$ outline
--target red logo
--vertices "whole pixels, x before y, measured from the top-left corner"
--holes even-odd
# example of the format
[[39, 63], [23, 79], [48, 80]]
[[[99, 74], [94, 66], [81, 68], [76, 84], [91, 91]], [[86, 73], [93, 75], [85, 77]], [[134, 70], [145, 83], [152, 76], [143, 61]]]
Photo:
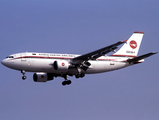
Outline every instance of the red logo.
[[65, 66], [65, 63], [62, 63], [62, 66]]
[[41, 75], [41, 78], [44, 78], [44, 75]]
[[131, 48], [134, 49], [138, 46], [137, 45], [136, 41], [132, 40], [133, 41], [129, 41], [131, 42], [129, 43]]

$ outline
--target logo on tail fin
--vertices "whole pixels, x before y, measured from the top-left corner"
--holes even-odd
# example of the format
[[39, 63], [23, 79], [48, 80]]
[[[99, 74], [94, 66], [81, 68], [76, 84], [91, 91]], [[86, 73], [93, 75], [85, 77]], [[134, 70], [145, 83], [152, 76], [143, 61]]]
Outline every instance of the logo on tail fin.
[[134, 49], [138, 46], [137, 45], [136, 41], [132, 40], [131, 42], [130, 40], [130, 46], [133, 50]]

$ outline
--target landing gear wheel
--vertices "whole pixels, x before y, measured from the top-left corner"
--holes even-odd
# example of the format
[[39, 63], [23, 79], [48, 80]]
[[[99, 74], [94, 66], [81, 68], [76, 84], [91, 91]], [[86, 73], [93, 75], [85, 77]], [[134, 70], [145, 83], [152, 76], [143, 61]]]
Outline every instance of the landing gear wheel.
[[81, 73], [80, 77], [82, 78], [86, 75], [84, 73]]
[[71, 80], [68, 80], [67, 83], [67, 85], [70, 85], [72, 83]]
[[62, 84], [64, 87], [67, 83], [67, 81], [63, 81]]
[[23, 76], [22, 79], [25, 80], [26, 78], [26, 76]]
[[66, 80], [68, 81], [63, 81], [62, 84], [63, 86], [68, 85], [70, 85], [72, 83], [71, 80]]
[[78, 79], [80, 77], [79, 74], [77, 74], [74, 76]]
[[23, 75], [22, 79], [25, 80], [26, 78], [25, 74], [25, 70], [21, 70], [21, 72]]
[[86, 75], [83, 73], [79, 74], [77, 74], [74, 76], [78, 79], [80, 76], [82, 78]]

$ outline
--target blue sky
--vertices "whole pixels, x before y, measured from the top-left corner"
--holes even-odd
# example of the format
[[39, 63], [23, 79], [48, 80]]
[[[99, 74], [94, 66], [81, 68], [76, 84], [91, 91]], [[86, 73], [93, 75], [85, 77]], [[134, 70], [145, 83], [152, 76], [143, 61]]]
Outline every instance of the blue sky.
[[[141, 55], [153, 51], [159, 51], [158, 47], [159, 43], [159, 23], [158, 25], [159, 17], [159, 0], [134, 0], [130, 1], [122, 0], [61, 0], [9, 0], [0, 0], [0, 54], [0, 60], [13, 53], [25, 52], [27, 51], [57, 53], [63, 53], [82, 54], [87, 53], [114, 43], [120, 41], [128, 39], [134, 31], [141, 31], [145, 32], [143, 40], [140, 48], [139, 55]], [[52, 81], [45, 83], [35, 83], [32, 78], [33, 73], [26, 73], [27, 78], [24, 82], [21, 78], [22, 74], [18, 71], [12, 70], [0, 65], [1, 70], [0, 75], [0, 119], [3, 120], [29, 120], [51, 120], [49, 119], [58, 120], [98, 120], [107, 120], [105, 119], [114, 120], [155, 120], [159, 119], [159, 76], [158, 72], [159, 68], [158, 61], [159, 59], [158, 54], [146, 59], [144, 63], [119, 70], [102, 74], [88, 75], [82, 79], [76, 79], [71, 76], [72, 84], [64, 87], [60, 84], [63, 80], [62, 78], [58, 78]]]

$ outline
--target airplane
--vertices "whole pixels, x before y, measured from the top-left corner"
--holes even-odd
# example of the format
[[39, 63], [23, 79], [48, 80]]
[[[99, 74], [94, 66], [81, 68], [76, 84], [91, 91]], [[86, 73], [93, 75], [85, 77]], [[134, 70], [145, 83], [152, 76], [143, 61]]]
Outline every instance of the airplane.
[[[137, 31], [132, 34], [130, 38], [124, 41], [120, 41], [114, 44], [108, 46], [83, 55], [68, 54], [46, 53], [42, 53], [30, 52], [13, 54], [6, 57], [6, 59], [2, 60], [1, 63], [5, 66], [9, 68], [14, 69], [19, 71], [23, 74], [22, 79], [24, 80], [26, 79], [25, 72], [35, 72], [33, 75], [33, 80], [36, 82], [46, 82], [52, 80], [56, 77], [61, 77], [65, 79], [62, 83], [63, 86], [71, 84], [71, 80], [67, 80], [69, 76], [74, 76], [77, 78], [82, 78], [87, 74], [91, 74], [107, 72], [120, 69], [123, 68], [140, 63], [144, 62], [144, 58], [146, 58], [159, 52], [151, 52], [137, 57], [137, 56], [140, 46], [144, 33], [145, 32], [141, 32]], [[117, 46], [124, 44], [121, 47], [118, 51], [114, 51], [118, 48]], [[112, 55], [108, 56], [106, 54], [110, 53], [108, 52], [114, 52]]]

